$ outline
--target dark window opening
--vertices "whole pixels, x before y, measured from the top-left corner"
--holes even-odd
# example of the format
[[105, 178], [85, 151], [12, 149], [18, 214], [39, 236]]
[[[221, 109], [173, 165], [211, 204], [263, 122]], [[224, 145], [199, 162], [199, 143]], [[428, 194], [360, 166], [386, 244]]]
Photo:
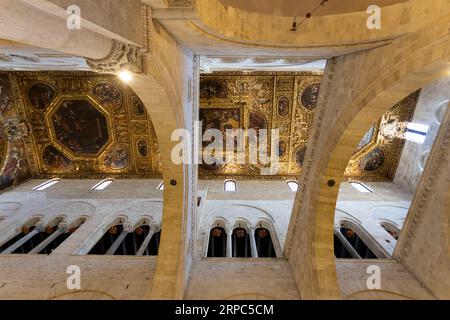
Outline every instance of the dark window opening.
[[158, 254], [160, 241], [161, 231], [160, 231], [156, 233], [155, 233], [151, 240], [149, 245], [148, 248], [148, 252], [144, 253], [145, 256], [157, 256]]
[[255, 237], [258, 254], [258, 257], [276, 257], [276, 255], [271, 236], [270, 231], [264, 228], [259, 228], [255, 230]]
[[352, 229], [344, 227], [340, 227], [340, 231], [344, 236], [346, 239], [350, 244], [363, 259], [374, 259], [378, 258], [375, 255], [362, 240]]
[[24, 226], [21, 231], [21, 232], [11, 239], [5, 243], [1, 246], [0, 247], [0, 253], [2, 252], [18, 241], [22, 239], [24, 237], [29, 233], [34, 230], [35, 226], [31, 226], [31, 227]]
[[210, 230], [210, 237], [207, 256], [210, 257], [226, 257], [226, 247], [227, 237], [226, 233], [224, 229], [220, 227], [216, 227]]
[[251, 257], [251, 252], [250, 241], [249, 236], [247, 232], [244, 228], [237, 228], [233, 230], [232, 243], [232, 249], [233, 257]]
[[123, 231], [123, 226], [121, 225], [117, 225], [110, 227], [108, 230], [96, 244], [90, 251], [88, 254], [92, 254], [101, 255], [105, 254], [107, 251]]
[[334, 238], [334, 253], [336, 258], [352, 258], [351, 254], [348, 251], [342, 243], [338, 236], [335, 233]]

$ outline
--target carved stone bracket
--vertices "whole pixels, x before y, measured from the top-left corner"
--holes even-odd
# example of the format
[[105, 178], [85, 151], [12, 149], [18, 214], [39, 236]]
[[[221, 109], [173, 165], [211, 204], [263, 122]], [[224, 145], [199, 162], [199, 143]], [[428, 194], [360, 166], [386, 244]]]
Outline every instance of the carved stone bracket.
[[105, 58], [99, 59], [86, 59], [87, 64], [90, 66], [93, 71], [100, 73], [117, 73], [123, 70], [126, 70], [132, 72], [139, 73], [143, 73], [143, 55], [140, 48], [134, 45], [133, 45], [115, 40], [113, 40], [113, 45], [111, 51]]

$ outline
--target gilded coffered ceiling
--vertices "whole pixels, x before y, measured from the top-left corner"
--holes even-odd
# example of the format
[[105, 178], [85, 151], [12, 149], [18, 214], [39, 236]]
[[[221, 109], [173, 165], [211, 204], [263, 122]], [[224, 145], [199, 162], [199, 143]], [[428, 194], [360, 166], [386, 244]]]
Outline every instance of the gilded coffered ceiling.
[[[102, 76], [85, 72], [11, 72], [0, 74], [0, 112], [1, 116], [0, 145], [1, 174], [0, 189], [8, 188], [28, 178], [102, 178], [106, 177], [125, 178], [161, 178], [161, 167], [158, 144], [152, 123], [141, 101], [133, 91], [114, 76]], [[271, 140], [271, 129], [279, 129], [279, 142], [272, 146], [268, 143], [267, 152], [274, 150], [280, 160], [280, 166], [276, 175], [261, 175], [261, 169], [268, 166], [263, 164], [236, 163], [210, 164], [202, 163], [199, 167], [199, 178], [204, 179], [297, 179], [301, 171], [323, 76], [319, 73], [305, 72], [256, 72], [248, 74], [240, 72], [219, 72], [200, 76], [200, 117], [204, 132], [208, 129], [216, 129], [224, 133], [230, 129], [254, 129], [259, 135], [262, 129], [268, 129], [267, 141]], [[419, 92], [415, 92], [397, 104], [376, 123], [361, 141], [345, 173], [347, 180], [376, 181], [392, 181], [400, 158], [404, 142], [401, 136], [406, 123], [412, 118]], [[245, 152], [248, 156], [249, 148], [247, 139]]]
[[87, 73], [48, 73], [10, 73], [11, 86], [20, 119], [27, 125], [29, 132], [24, 139], [30, 169], [33, 177], [93, 178], [107, 177], [126, 178], [151, 178], [160, 176], [160, 164], [157, 140], [151, 121], [140, 99], [126, 86], [114, 76], [100, 76]]
[[[225, 137], [227, 129], [268, 129], [269, 139], [271, 129], [279, 129], [279, 142], [275, 147], [275, 152], [279, 156], [280, 166], [276, 175], [261, 175], [262, 165], [229, 163], [219, 164], [201, 164], [199, 173], [202, 178], [279, 179], [297, 179], [302, 169], [305, 154], [322, 80], [322, 73], [300, 72], [255, 72], [248, 74], [237, 72], [218, 72], [202, 76], [200, 87], [200, 119], [203, 125], [203, 132], [211, 128], [221, 130]], [[403, 139], [399, 138], [406, 122], [411, 120], [419, 94], [417, 91], [400, 102], [384, 115], [382, 119], [372, 127], [355, 150], [355, 154], [351, 160], [345, 174], [347, 180], [376, 181], [392, 181], [394, 177], [404, 143]], [[248, 141], [246, 141], [246, 157], [248, 158]]]

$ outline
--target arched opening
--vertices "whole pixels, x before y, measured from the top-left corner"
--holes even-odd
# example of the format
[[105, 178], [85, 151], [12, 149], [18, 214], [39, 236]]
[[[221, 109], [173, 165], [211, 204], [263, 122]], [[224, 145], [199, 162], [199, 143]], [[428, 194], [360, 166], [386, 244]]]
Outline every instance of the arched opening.
[[387, 222], [383, 222], [379, 224], [382, 225], [380, 226], [396, 240], [398, 240], [400, 233], [400, 231], [398, 227], [391, 223]]
[[[46, 254], [52, 253], [46, 248], [50, 242], [60, 235], [58, 224], [63, 221], [62, 217], [55, 219], [45, 227], [41, 225], [24, 225], [21, 230], [21, 232], [12, 239], [7, 242], [0, 248], [1, 254], [40, 254], [38, 253]], [[56, 250], [56, 247], [52, 248]]]
[[107, 253], [111, 248], [114, 243], [118, 240], [119, 236], [123, 233], [124, 229], [123, 225], [121, 224], [117, 224], [112, 226], [106, 231], [102, 237], [89, 252], [88, 254], [91, 255], [103, 255]]
[[227, 235], [225, 229], [220, 227], [215, 227], [210, 230], [210, 235], [208, 248], [207, 257], [226, 257]]
[[232, 244], [232, 256], [235, 257], [251, 257], [251, 253], [250, 240], [249, 235], [246, 229], [241, 227], [240, 227], [233, 229]]
[[133, 255], [140, 256], [157, 255], [157, 251], [158, 245], [156, 237], [158, 237], [160, 233], [155, 233], [156, 227], [147, 225], [143, 225], [136, 227], [133, 231], [128, 233], [120, 244], [117, 249], [113, 254], [116, 255]]
[[276, 254], [271, 235], [269, 230], [265, 228], [257, 228], [255, 231], [255, 236], [256, 244], [258, 255], [258, 257], [262, 257], [275, 258]]
[[[357, 254], [356, 256], [350, 253], [350, 257], [352, 258], [373, 259], [377, 258], [375, 254], [371, 251], [364, 241], [360, 238], [356, 232], [349, 227], [341, 226], [338, 231], [344, 236], [338, 238], [340, 242], [345, 241], [352, 247]], [[341, 250], [337, 252], [341, 254], [343, 247], [348, 254], [347, 248], [349, 247], [341, 243]], [[344, 251], [345, 258], [349, 258], [345, 253]], [[341, 258], [340, 256], [336, 256], [337, 258]], [[335, 252], [336, 254], [336, 247]], [[339, 250], [339, 244], [338, 247]]]
[[86, 219], [80, 219], [78, 223], [71, 226], [67, 228], [60, 225], [55, 232], [37, 247], [33, 249], [30, 253], [34, 253], [45, 254], [49, 255], [55, 250], [66, 240], [81, 227], [81, 225], [85, 223]]

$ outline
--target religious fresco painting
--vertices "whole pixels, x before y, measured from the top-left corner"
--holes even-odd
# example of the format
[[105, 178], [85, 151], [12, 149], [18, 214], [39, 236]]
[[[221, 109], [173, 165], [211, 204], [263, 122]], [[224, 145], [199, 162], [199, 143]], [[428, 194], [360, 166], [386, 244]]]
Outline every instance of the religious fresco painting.
[[201, 81], [200, 88], [200, 95], [201, 99], [209, 99], [216, 98], [218, 99], [227, 97], [226, 96], [226, 90], [224, 86], [221, 82], [214, 80], [203, 80], [205, 81]]
[[24, 140], [29, 134], [29, 129], [25, 122], [20, 120], [14, 97], [10, 78], [7, 73], [0, 73], [0, 113], [2, 119], [0, 123], [0, 190], [2, 190], [15, 186], [31, 177], [31, 174], [27, 151], [24, 144]]
[[[226, 131], [228, 130], [239, 129], [241, 126], [241, 108], [206, 108], [200, 110], [200, 120], [202, 123], [202, 135], [204, 135], [207, 130], [214, 129], [219, 130], [222, 134], [224, 139], [223, 142], [224, 148], [226, 145]], [[214, 171], [221, 170], [224, 166], [219, 160], [223, 154], [214, 154], [218, 161], [211, 164], [206, 163], [202, 163], [199, 168], [209, 171]], [[213, 136], [211, 141], [203, 141], [203, 147], [205, 147], [215, 140]]]
[[137, 144], [137, 148], [139, 155], [141, 155], [143, 157], [147, 157], [149, 154], [149, 149], [147, 141], [143, 139], [139, 140], [138, 140]]
[[96, 155], [107, 143], [109, 139], [109, 134], [107, 120], [104, 114], [100, 111], [90, 102], [86, 100], [64, 100], [57, 108], [52, 118], [52, 122], [57, 140], [64, 146], [77, 155]]
[[378, 169], [384, 164], [385, 160], [385, 155], [383, 149], [379, 147], [376, 147], [376, 148], [372, 150], [362, 158], [359, 162], [359, 166], [361, 170], [368, 171], [374, 171]]
[[7, 73], [0, 73], [0, 112], [4, 119], [15, 114], [15, 111], [13, 110], [14, 104], [9, 77]]
[[34, 107], [38, 109], [45, 110], [49, 105], [52, 101], [56, 95], [55, 89], [48, 84], [42, 82], [40, 83], [35, 83], [30, 86], [28, 90], [28, 94], [27, 95], [29, 103]]
[[98, 99], [101, 105], [106, 109], [114, 112], [121, 108], [123, 103], [123, 99], [122, 94], [118, 88], [113, 84], [109, 82], [101, 82], [94, 87], [93, 92], [94, 96]]
[[303, 107], [310, 111], [314, 110], [316, 107], [318, 98], [320, 91], [321, 83], [315, 83], [309, 85], [302, 91], [301, 95], [299, 95], [300, 99], [299, 101]]
[[50, 168], [57, 171], [61, 170], [65, 170], [71, 166], [72, 162], [72, 161], [60, 151], [53, 146], [49, 145], [44, 149], [42, 157], [43, 159], [43, 163]]
[[282, 117], [285, 117], [289, 115], [290, 103], [290, 102], [289, 98], [285, 96], [281, 96], [278, 100], [277, 111], [278, 115]]
[[134, 116], [139, 117], [145, 117], [146, 113], [146, 111], [145, 107], [143, 103], [138, 96], [133, 96], [131, 101], [132, 105], [132, 108]]
[[112, 150], [108, 153], [104, 161], [104, 164], [108, 167], [115, 170], [120, 170], [124, 169], [128, 166], [129, 162], [129, 154], [125, 147], [121, 146], [117, 146]]
[[304, 148], [301, 148], [295, 152], [295, 160], [298, 166], [301, 167], [303, 166], [303, 164], [306, 152], [306, 147], [302, 147]]

